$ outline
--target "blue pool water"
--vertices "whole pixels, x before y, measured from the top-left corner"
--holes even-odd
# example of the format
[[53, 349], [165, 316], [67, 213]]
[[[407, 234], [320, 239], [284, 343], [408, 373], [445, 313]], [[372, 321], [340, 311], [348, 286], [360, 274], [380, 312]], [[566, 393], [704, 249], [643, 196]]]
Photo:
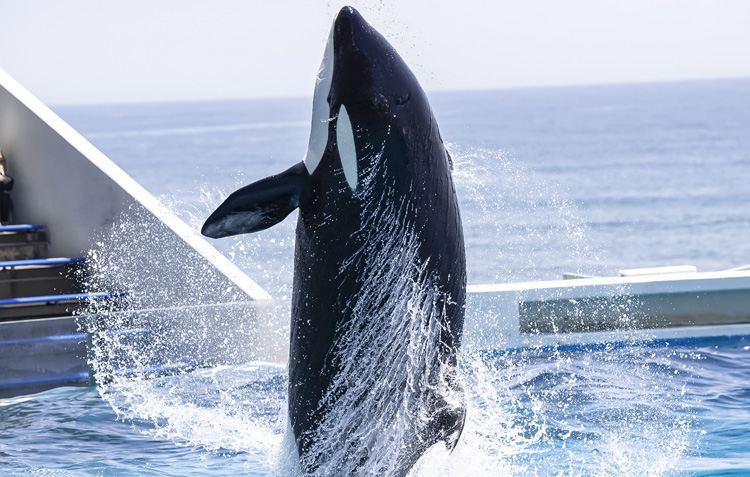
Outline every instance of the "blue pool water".
[[[750, 263], [750, 79], [637, 85], [445, 93], [430, 95], [442, 134], [456, 163], [456, 183], [464, 221], [470, 284], [558, 278], [565, 271], [610, 275], [625, 267], [693, 264], [703, 271], [726, 269]], [[572, 351], [525, 351], [509, 354], [494, 350], [475, 350], [468, 342], [462, 361], [463, 378], [469, 393], [469, 419], [460, 444], [451, 458], [435, 457], [418, 475], [750, 475], [750, 337], [729, 337], [651, 347], [631, 346]], [[283, 472], [286, 372], [283, 364], [250, 363], [131, 383], [107, 389], [103, 399], [96, 389], [61, 389], [0, 401], [0, 470], [10, 475], [270, 475]], [[310, 99], [294, 99], [53, 108], [68, 122], [191, 225], [197, 227], [222, 197], [243, 184], [279, 171], [300, 160], [307, 145]], [[255, 236], [216, 241], [216, 246], [282, 303], [276, 313], [287, 320], [291, 281], [294, 219]], [[207, 286], [194, 277], [186, 277], [194, 291]], [[140, 278], [122, 274], [136, 289]]]
[[[687, 347], [651, 348], [638, 347], [580, 353], [528, 352], [497, 356], [490, 353], [479, 358], [484, 374], [473, 375], [482, 391], [473, 393], [466, 434], [454, 454], [456, 461], [436, 475], [466, 475], [460, 470], [469, 468], [480, 475], [749, 475], [748, 443], [750, 430], [750, 336], [702, 340]], [[36, 395], [3, 400], [0, 409], [0, 458], [4, 475], [272, 475], [269, 454], [284, 402], [285, 368], [248, 365], [162, 379], [151, 391], [153, 402], [158, 404], [165, 389], [185, 393], [195, 407], [173, 404], [183, 416], [173, 416], [173, 427], [150, 419], [120, 419], [93, 388], [61, 388]], [[253, 417], [222, 423], [233, 411], [244, 411], [249, 416], [265, 416], [267, 432], [252, 425]], [[215, 396], [218, 391], [235, 396], [231, 405]], [[201, 427], [187, 440], [182, 425]]]

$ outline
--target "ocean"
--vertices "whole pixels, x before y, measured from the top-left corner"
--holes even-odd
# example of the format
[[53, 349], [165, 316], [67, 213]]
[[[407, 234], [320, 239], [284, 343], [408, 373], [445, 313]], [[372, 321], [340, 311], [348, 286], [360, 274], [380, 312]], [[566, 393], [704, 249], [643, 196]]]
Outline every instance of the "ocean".
[[[707, 81], [435, 93], [428, 95], [455, 166], [454, 174], [466, 239], [469, 285], [557, 279], [566, 271], [609, 277], [626, 268], [693, 264], [701, 271], [727, 270], [750, 262], [750, 80]], [[571, 352], [482, 350], [462, 355], [463, 379], [469, 395], [469, 419], [459, 445], [451, 457], [440, 456], [425, 462], [416, 475], [697, 475], [750, 475], [750, 336], [695, 340], [672, 346], [631, 346]], [[283, 475], [286, 383], [285, 364], [251, 362], [138, 382], [112, 390], [62, 388], [30, 396], [0, 400], [0, 468], [9, 475]], [[302, 159], [309, 137], [310, 97], [210, 102], [53, 107], [54, 111], [189, 224], [197, 228], [223, 197], [245, 184], [283, 170]], [[211, 242], [275, 298], [279, 321], [288, 321], [293, 258], [294, 216], [282, 224], [259, 234]], [[127, 255], [137, 252], [137, 238], [124, 233], [116, 251], [108, 241], [109, 252]], [[210, 285], [196, 277], [184, 277], [194, 291], [205, 292]], [[113, 273], [137, 288], [138, 276]], [[286, 339], [282, 327], [275, 339]]]

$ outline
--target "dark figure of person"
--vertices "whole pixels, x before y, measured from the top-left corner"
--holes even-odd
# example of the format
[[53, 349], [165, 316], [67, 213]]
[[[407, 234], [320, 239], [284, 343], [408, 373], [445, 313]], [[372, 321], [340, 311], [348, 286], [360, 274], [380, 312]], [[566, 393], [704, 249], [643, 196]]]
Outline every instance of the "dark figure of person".
[[10, 196], [10, 192], [13, 186], [13, 178], [6, 174], [6, 162], [0, 150], [0, 225], [10, 223], [12, 219], [12, 208], [13, 210], [12, 200]]

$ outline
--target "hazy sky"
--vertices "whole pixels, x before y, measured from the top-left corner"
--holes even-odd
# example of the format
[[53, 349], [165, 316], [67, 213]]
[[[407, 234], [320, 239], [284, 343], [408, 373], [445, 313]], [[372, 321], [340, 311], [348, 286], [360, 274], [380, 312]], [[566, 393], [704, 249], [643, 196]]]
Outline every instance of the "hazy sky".
[[[279, 2], [247, 0], [132, 0], [119, 2], [95, 0], [0, 0], [0, 66], [48, 104], [55, 104], [294, 96], [312, 96], [315, 76], [333, 15], [346, 2], [309, 0]], [[427, 90], [493, 88], [735, 77], [750, 77], [750, 0], [471, 0], [451, 1], [383, 0], [350, 2], [398, 49]]]

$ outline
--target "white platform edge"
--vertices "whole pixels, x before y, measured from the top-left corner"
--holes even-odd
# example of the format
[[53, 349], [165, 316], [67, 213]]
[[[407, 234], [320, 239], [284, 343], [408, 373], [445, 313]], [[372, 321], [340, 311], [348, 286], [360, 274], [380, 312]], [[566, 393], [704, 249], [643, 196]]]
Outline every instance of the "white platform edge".
[[0, 86], [20, 102], [50, 128], [113, 181], [118, 186], [151, 213], [231, 281], [253, 300], [271, 300], [270, 295], [205, 240], [200, 235], [181, 220], [113, 162], [2, 69], [0, 69]]
[[519, 304], [523, 301], [539, 301], [628, 295], [635, 296], [644, 295], [741, 290], [750, 293], [750, 271], [711, 272], [621, 277], [610, 277], [500, 284], [474, 285], [467, 288], [467, 318], [464, 332], [474, 347], [482, 349], [509, 349], [609, 343], [741, 335], [750, 335], [750, 324], [742, 324], [707, 326], [681, 326], [652, 329], [640, 329], [577, 333], [526, 334], [520, 332]]

